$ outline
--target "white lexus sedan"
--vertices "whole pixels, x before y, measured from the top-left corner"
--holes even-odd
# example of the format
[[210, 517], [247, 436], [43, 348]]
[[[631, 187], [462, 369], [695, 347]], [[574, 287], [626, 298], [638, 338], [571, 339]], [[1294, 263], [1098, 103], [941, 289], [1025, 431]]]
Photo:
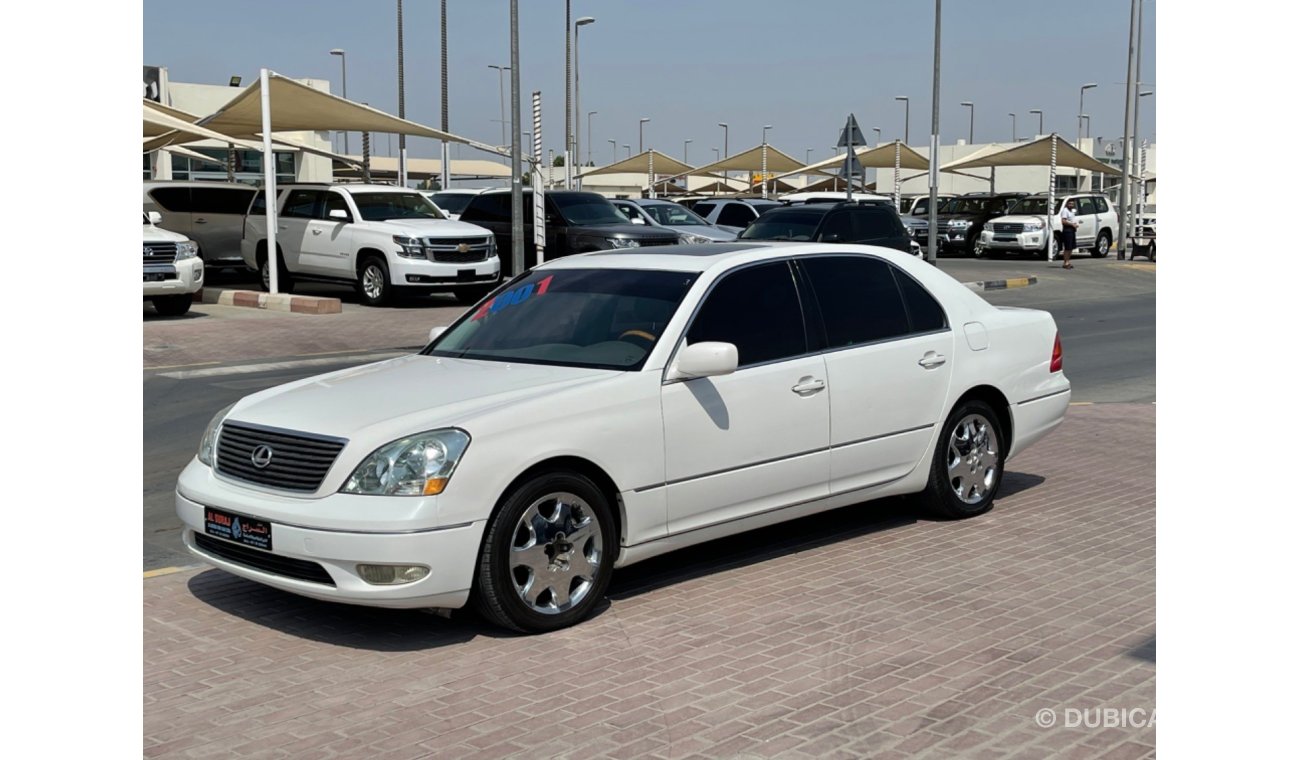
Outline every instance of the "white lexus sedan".
[[1008, 460], [1061, 424], [1071, 396], [1055, 322], [1045, 311], [994, 307], [941, 271], [904, 253], [870, 246], [741, 242], [590, 253], [546, 263], [502, 286], [413, 355], [305, 379], [250, 395], [216, 415], [177, 485], [176, 502], [190, 552], [227, 572], [308, 597], [374, 606], [457, 608], [472, 602], [489, 619], [512, 629], [538, 633], [575, 624], [598, 604], [615, 568], [721, 536], [891, 495], [916, 493], [940, 517], [973, 517], [991, 508]]

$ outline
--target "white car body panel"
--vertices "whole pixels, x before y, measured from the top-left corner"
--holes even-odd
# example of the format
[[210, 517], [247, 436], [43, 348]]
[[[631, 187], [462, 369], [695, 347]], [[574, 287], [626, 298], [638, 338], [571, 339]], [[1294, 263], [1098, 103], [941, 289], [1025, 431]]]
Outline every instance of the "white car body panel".
[[[173, 279], [143, 283], [143, 297], [148, 298], [156, 296], [179, 295], [196, 292], [203, 287], [204, 265], [202, 258], [195, 257], [188, 259], [172, 262], [170, 266], [174, 268], [177, 276]], [[189, 241], [187, 236], [161, 228], [151, 223], [144, 223], [143, 228], [143, 243], [146, 247], [151, 243], [160, 243], [171, 244]]]
[[[234, 406], [226, 420], [348, 439], [316, 493], [290, 493], [230, 478], [194, 460], [179, 477], [176, 502], [192, 552], [232, 573], [315, 598], [389, 607], [462, 606], [472, 585], [481, 537], [501, 496], [531, 467], [560, 457], [580, 460], [603, 472], [612, 483], [622, 528], [617, 566], [732, 533], [869, 499], [924, 490], [942, 424], [963, 392], [988, 385], [1006, 398], [1013, 440], [1008, 459], [1049, 432], [1063, 420], [1071, 389], [1063, 373], [1048, 371], [1056, 327], [1046, 312], [993, 307], [951, 277], [907, 254], [872, 246], [808, 244], [746, 246], [706, 257], [641, 251], [576, 255], [545, 263], [543, 269], [616, 268], [698, 272], [697, 278], [638, 371], [622, 371], [414, 355], [310, 378], [249, 395]], [[748, 367], [718, 377], [666, 381], [666, 374], [692, 316], [715, 280], [743, 264], [790, 256], [875, 255], [912, 276], [944, 306], [950, 329]], [[364, 496], [338, 492], [358, 464], [379, 446], [412, 434], [447, 427], [463, 429], [472, 439], [443, 494], [423, 497]], [[273, 523], [276, 554], [320, 563], [336, 581], [336, 587], [296, 581], [214, 558], [194, 547], [194, 533], [204, 533], [204, 505]], [[373, 586], [358, 579], [354, 564], [365, 561], [422, 563], [433, 568], [428, 578], [406, 586]], [[790, 391], [809, 378], [825, 380], [825, 388], [805, 396]], [[927, 369], [916, 363], [932, 351], [945, 357], [943, 364]]]

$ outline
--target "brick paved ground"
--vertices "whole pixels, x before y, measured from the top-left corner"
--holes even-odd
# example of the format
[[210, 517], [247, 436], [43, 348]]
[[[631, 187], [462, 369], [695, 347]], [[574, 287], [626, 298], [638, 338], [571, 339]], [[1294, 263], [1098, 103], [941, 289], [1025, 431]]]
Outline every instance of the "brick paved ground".
[[616, 573], [607, 608], [578, 628], [538, 637], [508, 636], [461, 612], [447, 620], [422, 612], [373, 610], [303, 600], [207, 569], [145, 580], [144, 748], [147, 757], [640, 757], [1154, 757], [1155, 728], [1037, 727], [1036, 711], [1099, 708], [1155, 708], [1155, 406], [1118, 404], [1074, 407], [1062, 429], [1014, 461], [994, 511], [964, 523], [925, 521], [897, 500], [849, 509], [676, 553]]

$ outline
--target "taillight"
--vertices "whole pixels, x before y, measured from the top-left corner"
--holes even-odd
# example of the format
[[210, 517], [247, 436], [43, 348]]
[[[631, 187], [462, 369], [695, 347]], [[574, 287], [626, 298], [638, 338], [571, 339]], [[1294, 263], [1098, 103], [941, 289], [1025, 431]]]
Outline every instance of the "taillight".
[[1050, 372], [1058, 372], [1063, 370], [1063, 353], [1060, 339], [1059, 332], [1056, 335], [1052, 352], [1050, 364]]

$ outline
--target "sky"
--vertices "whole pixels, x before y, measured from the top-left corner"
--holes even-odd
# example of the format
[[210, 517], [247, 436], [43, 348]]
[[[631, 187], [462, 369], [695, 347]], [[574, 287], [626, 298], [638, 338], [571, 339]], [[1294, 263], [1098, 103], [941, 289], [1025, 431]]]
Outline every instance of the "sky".
[[[596, 17], [580, 33], [582, 160], [609, 163], [615, 139], [619, 158], [639, 151], [639, 120], [646, 117], [643, 145], [700, 166], [724, 148], [722, 122], [727, 123], [731, 154], [759, 144], [766, 124], [770, 143], [798, 159], [828, 157], [850, 112], [871, 144], [878, 126], [885, 141], [904, 137], [905, 107], [895, 96], [910, 97], [910, 145], [929, 145], [935, 3], [924, 0], [805, 0], [801, 3], [747, 0], [573, 0], [573, 18]], [[1037, 133], [1038, 117], [1028, 110], [1044, 110], [1044, 130], [1075, 138], [1081, 84], [1097, 82], [1084, 96], [1092, 137], [1122, 136], [1130, 2], [1126, 0], [951, 0], [942, 7], [940, 135], [946, 145], [969, 136], [971, 110], [959, 103], [974, 102], [974, 142], [1010, 141], [1014, 111], [1018, 138]], [[396, 0], [221, 0], [220, 5], [192, 0], [145, 0], [143, 64], [168, 67], [171, 81], [223, 84], [236, 74], [249, 84], [263, 66], [290, 77], [328, 79], [335, 94], [341, 91], [340, 59], [328, 50], [346, 49], [348, 97], [397, 114]], [[509, 65], [509, 0], [448, 0], [449, 131], [491, 144], [502, 144], [500, 75], [488, 65]], [[531, 92], [542, 91], [544, 148], [562, 152], [564, 125], [564, 1], [519, 0], [522, 130], [531, 131]], [[404, 0], [406, 118], [440, 127], [439, 0]], [[1155, 91], [1155, 1], [1143, 0], [1142, 88]], [[1155, 141], [1157, 93], [1142, 100], [1139, 136]], [[411, 137], [407, 155], [436, 157], [437, 142]], [[454, 156], [479, 157], [472, 149], [458, 148]], [[386, 138], [376, 139], [375, 152], [387, 153]], [[586, 113], [595, 110], [588, 139]]]

